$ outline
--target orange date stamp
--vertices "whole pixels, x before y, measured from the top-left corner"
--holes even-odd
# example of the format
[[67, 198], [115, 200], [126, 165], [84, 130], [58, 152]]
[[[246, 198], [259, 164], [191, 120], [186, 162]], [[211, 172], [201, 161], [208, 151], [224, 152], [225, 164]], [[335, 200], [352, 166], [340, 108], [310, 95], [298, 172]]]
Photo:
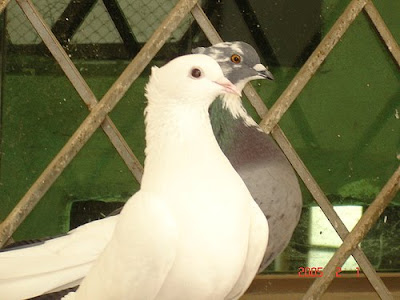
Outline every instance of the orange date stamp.
[[[323, 272], [323, 267], [299, 267], [298, 270], [299, 271], [298, 274], [299, 277], [322, 277], [324, 273]], [[342, 272], [342, 268], [341, 267], [337, 267], [336, 270], [337, 270], [335, 274], [336, 277], [341, 277], [343, 276], [339, 274]], [[360, 268], [358, 267], [356, 267], [357, 277], [361, 276], [360, 275]]]

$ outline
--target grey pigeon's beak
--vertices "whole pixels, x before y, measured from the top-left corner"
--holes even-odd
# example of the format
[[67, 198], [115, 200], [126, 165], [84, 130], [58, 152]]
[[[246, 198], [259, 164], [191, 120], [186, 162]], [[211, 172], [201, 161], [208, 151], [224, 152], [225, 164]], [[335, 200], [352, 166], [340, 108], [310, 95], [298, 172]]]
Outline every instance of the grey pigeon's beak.
[[237, 89], [235, 85], [230, 82], [227, 78], [223, 77], [215, 81], [214, 82], [219, 85], [223, 87], [225, 92], [228, 93], [234, 94], [240, 97], [241, 96], [241, 92]]
[[256, 64], [253, 68], [258, 74], [258, 75], [262, 77], [270, 80], [274, 80], [274, 76], [272, 74], [264, 65], [260, 64]]

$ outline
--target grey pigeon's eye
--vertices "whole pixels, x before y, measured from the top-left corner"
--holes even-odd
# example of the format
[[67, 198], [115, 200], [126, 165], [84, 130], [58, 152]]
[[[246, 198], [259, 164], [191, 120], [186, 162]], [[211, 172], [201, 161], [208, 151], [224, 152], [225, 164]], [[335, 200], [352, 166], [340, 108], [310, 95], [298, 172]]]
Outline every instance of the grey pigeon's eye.
[[203, 75], [202, 74], [201, 70], [197, 68], [193, 68], [191, 71], [191, 76], [194, 78], [199, 78]]
[[233, 54], [231, 57], [231, 61], [236, 64], [240, 63], [241, 61], [241, 56], [237, 54]]

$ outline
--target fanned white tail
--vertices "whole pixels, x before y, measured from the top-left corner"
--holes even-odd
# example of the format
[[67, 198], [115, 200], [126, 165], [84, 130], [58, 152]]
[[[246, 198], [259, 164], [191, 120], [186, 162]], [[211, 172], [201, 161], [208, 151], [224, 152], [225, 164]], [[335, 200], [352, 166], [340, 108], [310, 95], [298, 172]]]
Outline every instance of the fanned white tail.
[[0, 252], [0, 299], [17, 300], [33, 297], [47, 293], [78, 285], [83, 278], [87, 273], [93, 262], [104, 249], [112, 236], [117, 218], [117, 216], [107, 218], [88, 223], [71, 231], [66, 235], [39, 244], [18, 249]]

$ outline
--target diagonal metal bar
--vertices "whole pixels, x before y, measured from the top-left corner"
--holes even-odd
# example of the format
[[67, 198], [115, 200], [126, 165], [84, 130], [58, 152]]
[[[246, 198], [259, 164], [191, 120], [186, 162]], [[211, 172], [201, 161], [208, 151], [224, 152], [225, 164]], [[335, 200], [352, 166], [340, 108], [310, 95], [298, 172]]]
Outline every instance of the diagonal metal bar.
[[299, 71], [286, 89], [264, 117], [259, 126], [267, 133], [271, 132], [280, 119], [300, 93], [333, 48], [344, 34], [350, 25], [358, 15], [365, 5], [368, 0], [352, 0], [324, 38], [303, 66]]
[[[287, 157], [300, 177], [303, 181], [322, 210], [343, 241], [349, 232], [320, 187], [295, 151], [283, 132], [277, 124], [271, 134]], [[382, 299], [392, 299], [389, 291], [361, 249], [357, 247], [354, 251], [353, 255], [374, 288]], [[192, 10], [192, 14], [205, 34], [212, 44], [218, 43], [223, 41], [199, 5], [197, 4]], [[265, 115], [268, 110], [264, 103], [251, 84], [247, 84], [244, 90], [245, 94], [260, 116]]]
[[4, 12], [3, 11], [10, 1], [11, 0], [0, 0], [0, 13]]
[[380, 35], [384, 41], [388, 49], [389, 50], [399, 66], [400, 66], [400, 48], [398, 44], [388, 28], [385, 23], [372, 1], [368, 1], [364, 8]]
[[354, 228], [348, 235], [341, 246], [335, 253], [328, 263], [324, 268], [324, 276], [316, 279], [303, 298], [304, 299], [319, 299], [328, 287], [329, 285], [335, 277], [335, 271], [337, 266], [342, 266], [351, 253], [355, 248], [359, 244], [375, 223], [384, 210], [400, 189], [400, 165], [385, 185], [376, 198], [363, 215]]
[[[342, 240], [345, 240], [349, 234], [349, 231], [334, 209], [328, 198], [326, 196], [311, 174], [295, 151], [291, 147], [291, 146], [283, 132], [275, 126], [275, 130], [271, 133], [291, 163], [326, 216]], [[372, 286], [382, 300], [389, 300], [393, 299], [390, 292], [382, 280], [376, 272], [374, 268], [362, 250], [358, 246], [353, 250], [352, 254], [358, 264], [362, 269]], [[324, 267], [324, 278], [326, 272]]]
[[[7, 51], [6, 30], [7, 12], [6, 8], [1, 15], [0, 13], [0, 167], [1, 167], [3, 155], [2, 154], [3, 138], [2, 140], [3, 132], [3, 108], [4, 90], [5, 74], [5, 70]], [[1, 180], [1, 173], [0, 175], [0, 182]]]
[[0, 247], [4, 244], [16, 229], [22, 222], [24, 218], [35, 206], [41, 198], [48, 190], [62, 172], [105, 119], [106, 115], [112, 110], [131, 85], [138, 77], [154, 56], [162, 47], [173, 32], [197, 2], [197, 0], [180, 0], [160, 25], [137, 55], [128, 66], [102, 99], [93, 109], [69, 140], [31, 187], [12, 211], [0, 225]]
[[[65, 51], [40, 14], [30, 0], [17, 0], [17, 2], [24, 13], [58, 63], [78, 93], [90, 110], [97, 104], [97, 99]], [[140, 183], [143, 171], [143, 169], [140, 163], [110, 118], [107, 115], [101, 126], [135, 178]]]

